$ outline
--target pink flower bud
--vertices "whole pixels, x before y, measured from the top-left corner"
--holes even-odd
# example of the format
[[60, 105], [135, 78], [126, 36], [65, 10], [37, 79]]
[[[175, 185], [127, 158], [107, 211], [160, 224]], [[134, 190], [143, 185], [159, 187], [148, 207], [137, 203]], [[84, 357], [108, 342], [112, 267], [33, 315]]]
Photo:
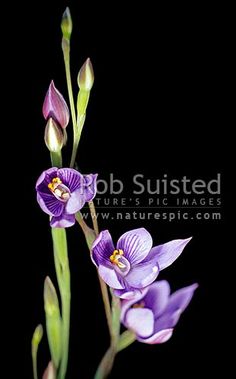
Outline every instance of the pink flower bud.
[[43, 378], [41, 379], [56, 379], [56, 372], [54, 367], [52, 361], [50, 361], [43, 375]]
[[62, 95], [56, 88], [53, 81], [51, 81], [49, 88], [45, 97], [45, 99], [43, 105], [43, 115], [46, 120], [51, 117], [52, 118], [63, 128], [66, 128], [69, 122], [69, 118], [70, 116], [68, 107]]

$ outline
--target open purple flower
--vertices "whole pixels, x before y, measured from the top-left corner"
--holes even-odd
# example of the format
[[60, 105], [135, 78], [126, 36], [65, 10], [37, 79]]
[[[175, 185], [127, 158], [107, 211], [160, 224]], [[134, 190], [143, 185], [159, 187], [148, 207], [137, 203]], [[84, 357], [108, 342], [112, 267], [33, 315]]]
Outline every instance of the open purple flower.
[[51, 216], [51, 220], [50, 225], [53, 227], [61, 228], [72, 226], [75, 222], [75, 213], [79, 211], [84, 206], [85, 202], [91, 201], [94, 197], [96, 193], [96, 180], [97, 176], [96, 174], [84, 175], [73, 169], [69, 168], [61, 168], [53, 167], [43, 172], [40, 176], [36, 183], [37, 199], [38, 202], [43, 211]]
[[166, 342], [172, 336], [173, 330], [179, 319], [181, 314], [187, 307], [191, 300], [195, 290], [198, 286], [197, 283], [179, 290], [170, 295], [170, 287], [167, 281], [157, 281], [142, 291], [142, 293], [136, 293], [135, 298], [131, 300], [123, 300], [121, 306], [121, 322], [129, 329], [135, 332], [138, 341], [149, 344], [158, 344]]
[[152, 247], [152, 238], [148, 231], [142, 227], [128, 232], [122, 235], [118, 241], [115, 249], [109, 230], [102, 231], [94, 242], [92, 248], [92, 260], [98, 268], [99, 274], [102, 278], [110, 287], [114, 289], [114, 294], [122, 298], [132, 298], [134, 294], [152, 283], [156, 278], [160, 271], [172, 264], [182, 252], [184, 248], [191, 238], [174, 240], [159, 246]]

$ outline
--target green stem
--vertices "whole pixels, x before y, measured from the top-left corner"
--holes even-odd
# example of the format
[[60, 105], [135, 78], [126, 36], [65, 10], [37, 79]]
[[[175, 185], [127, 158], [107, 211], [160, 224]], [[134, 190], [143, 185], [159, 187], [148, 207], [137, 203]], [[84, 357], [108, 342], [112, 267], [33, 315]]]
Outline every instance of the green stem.
[[34, 356], [33, 357], [33, 377], [34, 379], [38, 379], [37, 368], [37, 355], [36, 355]]
[[[88, 226], [84, 220], [80, 212], [77, 212], [75, 217], [81, 228], [85, 236], [88, 247], [90, 251], [93, 243], [97, 236], [99, 232], [96, 217], [92, 217], [94, 230], [88, 227]], [[98, 274], [98, 276], [99, 282], [103, 300], [106, 317], [110, 335], [111, 337], [113, 333], [112, 324], [112, 314], [111, 310], [109, 297], [107, 288], [106, 284]], [[90, 212], [94, 215], [96, 215], [95, 207], [94, 206], [93, 201], [89, 203]]]
[[[98, 277], [102, 295], [104, 306], [107, 322], [110, 335], [112, 341], [113, 330], [112, 323], [112, 314], [111, 310], [109, 297], [108, 293], [108, 289], [106, 284], [100, 276], [98, 273]], [[93, 201], [88, 202], [93, 225], [96, 237], [99, 233], [99, 229], [97, 220], [97, 216], [95, 206]]]
[[95, 242], [96, 236], [95, 231], [88, 226], [84, 220], [82, 214], [79, 212], [77, 212], [75, 216], [75, 217], [81, 228], [85, 236], [88, 248], [91, 254], [91, 250], [94, 240]]
[[112, 325], [112, 314], [111, 310], [110, 303], [107, 286], [106, 284], [100, 276], [98, 273], [98, 277], [103, 300], [105, 313], [107, 321], [109, 331], [111, 339], [112, 339], [113, 332]]
[[74, 166], [76, 155], [78, 144], [78, 130], [76, 120], [76, 115], [74, 99], [72, 85], [70, 67], [70, 41], [67, 39], [63, 38], [62, 41], [62, 48], [64, 60], [66, 77], [68, 93], [71, 112], [73, 128], [73, 131], [74, 137], [72, 155], [70, 165], [70, 167], [74, 167]]
[[136, 334], [128, 329], [121, 334], [119, 339], [117, 348], [117, 352], [119, 352], [126, 348], [136, 341]]
[[62, 158], [61, 151], [59, 152], [50, 152], [50, 154], [52, 166], [61, 167], [62, 167]]
[[113, 366], [116, 353], [116, 352], [115, 348], [111, 345], [105, 354], [101, 361], [95, 374], [94, 379], [103, 379], [107, 378], [111, 371]]
[[54, 251], [54, 255], [55, 265], [58, 283], [59, 288], [61, 297], [62, 313], [62, 358], [59, 372], [58, 379], [64, 379], [66, 374], [68, 361], [69, 345], [70, 319], [70, 300], [71, 296], [70, 289], [70, 272], [68, 258], [67, 244], [66, 233], [65, 229], [61, 228], [52, 228], [52, 234]]
[[93, 201], [89, 201], [91, 202], [88, 202], [91, 216], [94, 229], [94, 230], [97, 236], [99, 233], [99, 229], [97, 220], [97, 216], [95, 206]]
[[[102, 296], [110, 335], [110, 346], [99, 365], [95, 375], [94, 379], [104, 379], [108, 376], [112, 369], [117, 351], [117, 345], [119, 340], [120, 322], [119, 318], [120, 312], [120, 303], [119, 299], [112, 295], [112, 311], [111, 309], [107, 286], [103, 279], [98, 275]], [[96, 236], [99, 234], [99, 230], [96, 211], [93, 201], [89, 201], [89, 207], [93, 225]]]
[[118, 347], [120, 332], [120, 299], [112, 295], [112, 326], [111, 343], [109, 348], [102, 359], [99, 365], [95, 375], [94, 379], [103, 379], [107, 378], [111, 371], [113, 366], [116, 355], [118, 351]]

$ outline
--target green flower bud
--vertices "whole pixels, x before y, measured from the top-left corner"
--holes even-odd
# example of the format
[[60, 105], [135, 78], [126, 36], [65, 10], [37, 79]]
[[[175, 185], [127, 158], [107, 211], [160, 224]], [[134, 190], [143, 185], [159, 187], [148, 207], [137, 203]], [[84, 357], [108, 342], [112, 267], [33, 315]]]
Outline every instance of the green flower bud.
[[65, 39], [70, 40], [71, 35], [73, 26], [70, 10], [68, 7], [67, 7], [63, 14], [61, 24], [61, 28], [63, 36]]
[[46, 277], [44, 284], [44, 305], [46, 317], [46, 321], [47, 333], [50, 350], [51, 356], [55, 367], [58, 368], [61, 357], [62, 348], [61, 343], [61, 337], [62, 323], [60, 313], [59, 304], [56, 292], [52, 282], [49, 277]]
[[39, 344], [40, 344], [41, 341], [43, 336], [43, 328], [41, 324], [39, 324], [36, 328], [33, 334], [32, 341], [32, 349], [37, 349]]
[[33, 372], [34, 378], [37, 378], [37, 358], [38, 348], [43, 336], [43, 328], [41, 324], [37, 326], [33, 334], [33, 335], [31, 343], [31, 352], [32, 356]]

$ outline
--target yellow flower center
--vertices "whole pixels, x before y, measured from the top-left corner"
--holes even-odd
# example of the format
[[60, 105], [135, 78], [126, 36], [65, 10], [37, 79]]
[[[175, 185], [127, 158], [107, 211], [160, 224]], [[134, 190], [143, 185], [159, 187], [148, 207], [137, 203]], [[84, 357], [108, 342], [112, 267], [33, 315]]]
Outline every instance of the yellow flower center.
[[52, 180], [48, 185], [49, 190], [59, 198], [63, 200], [68, 200], [68, 199], [70, 196], [69, 190], [67, 188], [63, 183], [59, 177], [56, 177], [52, 179]]
[[127, 266], [121, 262], [119, 260], [124, 253], [123, 250], [119, 249], [118, 250], [114, 250], [113, 254], [110, 256], [110, 260], [113, 264], [117, 265], [120, 269], [123, 269]]
[[139, 302], [141, 303], [137, 303], [132, 306], [132, 308], [144, 308], [145, 306], [145, 305], [144, 301]]

